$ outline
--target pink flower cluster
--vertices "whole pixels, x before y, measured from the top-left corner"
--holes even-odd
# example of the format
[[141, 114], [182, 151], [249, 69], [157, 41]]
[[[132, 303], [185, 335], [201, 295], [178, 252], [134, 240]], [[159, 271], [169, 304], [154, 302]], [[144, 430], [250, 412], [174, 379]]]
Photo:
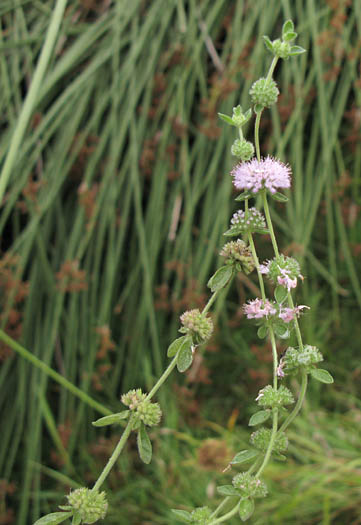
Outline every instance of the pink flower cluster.
[[291, 184], [291, 170], [289, 166], [276, 159], [269, 156], [265, 159], [259, 161], [256, 159], [246, 162], [241, 163], [234, 168], [231, 173], [234, 185], [237, 189], [242, 189], [251, 191], [253, 193], [257, 193], [264, 188], [275, 194], [278, 188], [289, 188]]
[[309, 309], [309, 306], [301, 305], [293, 308], [285, 307], [280, 307], [278, 311], [277, 305], [267, 299], [263, 300], [258, 298], [247, 302], [243, 307], [244, 312], [248, 319], [260, 319], [265, 317], [274, 316], [278, 313], [278, 317], [286, 323], [288, 323], [292, 321], [301, 314], [303, 309]]

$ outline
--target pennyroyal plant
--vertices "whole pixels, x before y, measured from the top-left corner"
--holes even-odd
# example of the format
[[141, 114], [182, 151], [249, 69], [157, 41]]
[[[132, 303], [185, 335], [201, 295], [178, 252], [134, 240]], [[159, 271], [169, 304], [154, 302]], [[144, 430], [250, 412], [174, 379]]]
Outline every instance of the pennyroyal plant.
[[[218, 487], [218, 492], [225, 497], [214, 511], [206, 506], [187, 511], [173, 508], [173, 519], [192, 524], [213, 525], [226, 522], [237, 514], [242, 521], [247, 521], [253, 513], [257, 499], [266, 497], [269, 491], [261, 476], [271, 459], [284, 460], [289, 443], [285, 431], [300, 411], [306, 392], [308, 376], [324, 383], [332, 383], [333, 379], [327, 371], [316, 367], [323, 358], [318, 348], [303, 342], [298, 319], [309, 307], [305, 305], [295, 305], [291, 292], [304, 280], [298, 261], [291, 257], [280, 254], [271, 219], [268, 196], [284, 204], [289, 199], [279, 191], [291, 188], [291, 167], [276, 158], [260, 156], [259, 127], [263, 111], [277, 102], [279, 90], [272, 74], [279, 59], [285, 60], [305, 52], [303, 48], [291, 44], [297, 36], [292, 20], [288, 20], [283, 25], [282, 38], [272, 41], [264, 36], [265, 46], [274, 55], [268, 74], [254, 83], [250, 91], [252, 107], [244, 113], [240, 105], [234, 108], [232, 116], [219, 114], [221, 119], [238, 129], [239, 136], [232, 145], [231, 153], [240, 160], [231, 173], [234, 187], [243, 191], [235, 200], [243, 203], [243, 208], [234, 213], [229, 229], [224, 234], [228, 237], [241, 237], [226, 243], [220, 253], [226, 263], [207, 281], [212, 294], [203, 311], [195, 309], [182, 313], [180, 335], [168, 348], [167, 354], [172, 361], [148, 394], [137, 388], [122, 395], [121, 400], [126, 409], [94, 421], [94, 426], [119, 425], [127, 423], [118, 444], [93, 487], [76, 489], [67, 496], [67, 504], [60, 507], [62, 511], [49, 514], [39, 519], [34, 525], [59, 524], [70, 518], [75, 525], [94, 523], [104, 518], [107, 511], [106, 495], [100, 489], [123, 449], [132, 432], [137, 432], [137, 444], [140, 457], [146, 464], [152, 460], [152, 446], [146, 428], [158, 425], [162, 415], [160, 406], [151, 400], [174, 369], [182, 373], [190, 367], [196, 350], [212, 336], [213, 324], [208, 312], [218, 296], [228, 285], [238, 272], [249, 273], [256, 269], [261, 296], [247, 301], [243, 308], [246, 317], [256, 324], [258, 337], [270, 339], [273, 359], [273, 383], [261, 389], [255, 399], [260, 409], [250, 418], [249, 426], [254, 427], [270, 421], [270, 426], [262, 426], [250, 435], [250, 449], [238, 451], [228, 467], [248, 466], [247, 470], [234, 475], [232, 484]], [[275, 257], [260, 264], [253, 238], [254, 234], [270, 235]], [[279, 381], [293, 375], [299, 376], [301, 384], [296, 403], [294, 394]], [[254, 144], [244, 138], [242, 128], [255, 112]], [[288, 340], [294, 333], [297, 344], [289, 347], [279, 360], [276, 339]], [[264, 214], [254, 206], [250, 208], [249, 201], [255, 198], [262, 203]], [[266, 296], [264, 277], [268, 280], [273, 290], [273, 298]], [[293, 410], [286, 408], [295, 403]]]

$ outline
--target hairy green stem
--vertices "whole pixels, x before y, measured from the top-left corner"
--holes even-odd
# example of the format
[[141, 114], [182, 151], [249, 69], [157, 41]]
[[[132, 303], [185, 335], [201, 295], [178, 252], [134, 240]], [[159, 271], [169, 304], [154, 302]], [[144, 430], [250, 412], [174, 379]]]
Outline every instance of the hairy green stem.
[[279, 59], [279, 57], [275, 55], [272, 61], [271, 65], [266, 78], [266, 83], [268, 83], [271, 79], [273, 75], [274, 70]]
[[27, 360], [66, 389], [69, 391], [102, 415], [109, 415], [113, 413], [111, 411], [93, 399], [88, 395], [77, 387], [64, 377], [38, 358], [28, 350], [26, 349], [17, 342], [7, 335], [4, 331], [0, 329], [0, 339], [21, 356]]
[[48, 64], [50, 60], [59, 31], [67, 1], [68, 0], [58, 0], [56, 4], [43, 46], [39, 60], [27, 95], [17, 122], [11, 141], [10, 146], [0, 176], [0, 203], [2, 202], [5, 191], [15, 162], [19, 154], [19, 149], [31, 116], [36, 105], [38, 94], [42, 85]]
[[133, 418], [131, 416], [116, 447], [113, 452], [102, 472], [98, 478], [92, 490], [93, 491], [97, 491], [103, 483], [107, 477], [118, 458], [123, 449], [128, 438], [132, 430], [133, 422]]
[[279, 252], [277, 243], [270, 214], [270, 212], [267, 199], [267, 195], [265, 190], [263, 190], [262, 195], [264, 209], [266, 218], [267, 226], [270, 232], [270, 235], [273, 248], [276, 257], [279, 257]]
[[218, 291], [214, 292], [208, 301], [206, 305], [203, 309], [201, 313], [203, 314], [201, 315], [205, 315], [208, 311], [216, 299], [218, 294], [220, 291], [221, 290], [216, 290]]
[[216, 524], [224, 522], [233, 516], [238, 512], [239, 508], [239, 501], [236, 506], [230, 511], [226, 514], [217, 519], [214, 520], [210, 522], [210, 525], [216, 525]]
[[279, 430], [279, 432], [283, 432], [293, 421], [300, 411], [304, 400], [307, 388], [308, 380], [308, 376], [307, 372], [303, 371], [302, 373], [301, 386], [300, 391], [297, 402], [293, 410], [292, 411], [285, 420], [281, 426]]
[[146, 400], [150, 400], [155, 394], [158, 390], [163, 384], [169, 376], [175, 367], [177, 363], [178, 352], [169, 365], [161, 376], [148, 394], [145, 399]]
[[211, 515], [211, 518], [215, 518], [217, 515], [227, 503], [231, 498], [228, 495], [218, 506], [215, 510]]
[[248, 233], [248, 239], [254, 261], [255, 261], [256, 269], [258, 276], [259, 284], [260, 286], [262, 299], [265, 300], [266, 298], [264, 284], [262, 274], [261, 274], [259, 262], [254, 243], [253, 238], [251, 233]]
[[255, 123], [255, 129], [254, 133], [255, 139], [255, 144], [257, 160], [260, 161], [260, 151], [259, 134], [259, 130], [260, 122], [263, 110], [257, 112]]

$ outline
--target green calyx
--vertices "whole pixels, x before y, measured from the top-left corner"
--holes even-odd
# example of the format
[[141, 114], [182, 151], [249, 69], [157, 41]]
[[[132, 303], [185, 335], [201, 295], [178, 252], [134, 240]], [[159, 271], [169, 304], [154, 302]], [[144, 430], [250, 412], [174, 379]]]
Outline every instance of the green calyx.
[[189, 311], [184, 312], [180, 318], [181, 322], [183, 326], [179, 331], [185, 334], [190, 335], [195, 345], [197, 345], [206, 342], [211, 336], [213, 332], [213, 325], [212, 320], [204, 315], [197, 309], [194, 309]]
[[225, 264], [234, 265], [237, 271], [242, 271], [246, 274], [251, 273], [255, 267], [255, 263], [250, 249], [243, 240], [239, 239], [235, 241], [231, 241], [225, 244], [221, 250], [220, 255], [226, 259]]
[[242, 497], [257, 498], [262, 498], [267, 496], [268, 492], [266, 484], [262, 481], [254, 476], [246, 472], [237, 474], [233, 479], [232, 483], [235, 489], [237, 489]]
[[148, 426], [154, 426], [158, 425], [161, 419], [162, 413], [158, 403], [153, 403], [149, 400], [146, 400], [146, 394], [142, 393], [141, 389], [134, 390], [131, 390], [127, 393], [122, 395], [121, 402], [129, 407], [132, 412], [133, 425], [133, 429], [139, 428], [141, 422]]
[[276, 82], [272, 79], [267, 79], [263, 77], [254, 82], [249, 92], [251, 96], [252, 103], [256, 106], [261, 107], [269, 107], [276, 103], [278, 98], [279, 92]]
[[72, 510], [74, 518], [78, 518], [79, 523], [88, 524], [92, 524], [105, 517], [107, 512], [108, 505], [105, 492], [94, 491], [84, 487], [82, 487], [71, 492], [67, 497], [69, 505], [60, 507], [64, 510]]
[[271, 408], [279, 408], [283, 406], [289, 405], [294, 403], [294, 398], [290, 390], [284, 386], [280, 386], [278, 389], [274, 389], [271, 385], [267, 385], [267, 386], [260, 390], [256, 400], [259, 406]]
[[[270, 441], [272, 430], [263, 427], [251, 434], [250, 441], [255, 448], [264, 452], [267, 450]], [[286, 451], [288, 447], [288, 438], [283, 432], [279, 433], [278, 431], [273, 447], [273, 451], [280, 453]]]

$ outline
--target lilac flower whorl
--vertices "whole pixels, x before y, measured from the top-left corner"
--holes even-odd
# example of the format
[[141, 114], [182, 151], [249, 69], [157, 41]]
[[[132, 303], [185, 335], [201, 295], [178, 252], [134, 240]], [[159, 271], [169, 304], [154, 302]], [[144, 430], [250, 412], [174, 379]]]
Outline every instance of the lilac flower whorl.
[[259, 161], [256, 159], [246, 162], [241, 163], [234, 168], [231, 173], [233, 179], [233, 183], [236, 188], [242, 190], [248, 190], [254, 193], [258, 193], [261, 189], [265, 188], [272, 193], [276, 193], [279, 188], [290, 188], [291, 184], [291, 170], [289, 166], [276, 159], [269, 156], [265, 159]]

